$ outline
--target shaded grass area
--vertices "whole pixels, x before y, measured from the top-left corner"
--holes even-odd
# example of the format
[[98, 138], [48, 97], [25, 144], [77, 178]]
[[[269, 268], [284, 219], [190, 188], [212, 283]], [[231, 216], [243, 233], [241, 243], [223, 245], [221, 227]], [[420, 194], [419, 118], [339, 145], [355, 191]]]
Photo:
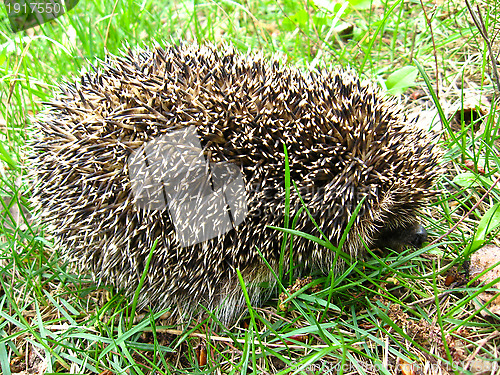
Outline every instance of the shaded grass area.
[[[455, 370], [476, 373], [473, 366], [497, 370], [499, 317], [488, 311], [491, 305], [474, 306], [473, 299], [495, 283], [484, 286], [471, 281], [463, 262], [487, 240], [498, 245], [495, 213], [490, 210], [500, 201], [498, 131], [500, 126], [486, 44], [473, 23], [464, 2], [433, 3], [409, 1], [383, 2], [371, 6], [362, 2], [236, 1], [181, 2], [139, 1], [81, 1], [70, 13], [38, 28], [14, 35], [10, 31], [4, 12], [0, 29], [1, 108], [0, 129], [0, 201], [2, 208], [0, 231], [0, 367], [4, 375], [24, 371], [58, 373], [161, 373], [393, 373], [412, 363], [427, 374]], [[440, 141], [446, 153], [443, 164], [448, 171], [438, 178], [437, 195], [422, 215], [433, 240], [440, 239], [421, 250], [386, 254], [374, 253], [337, 275], [317, 275], [290, 293], [287, 312], [277, 309], [278, 298], [271, 299], [263, 308], [250, 308], [249, 318], [230, 330], [219, 326], [214, 316], [176, 326], [167, 326], [164, 313], [135, 312], [134, 304], [109, 287], [96, 288], [88, 275], [80, 275], [60, 261], [49, 236], [29, 208], [28, 150], [32, 132], [29, 118], [42, 109], [41, 102], [50, 98], [58, 83], [76, 76], [108, 51], [114, 55], [130, 46], [151, 45], [155, 39], [159, 43], [197, 42], [232, 43], [241, 51], [260, 50], [267, 56], [276, 53], [289, 63], [313, 67], [340, 65], [349, 67], [384, 87], [399, 84], [402, 94], [396, 98], [410, 109], [427, 109], [428, 123], [440, 123], [443, 129]], [[498, 53], [498, 4], [491, 1], [472, 3], [479, 6], [494, 49]], [[406, 73], [419, 73], [414, 84], [410, 74], [391, 75], [408, 67]], [[470, 122], [470, 98], [474, 99], [474, 119]], [[446, 277], [455, 272], [455, 279], [449, 284]]]

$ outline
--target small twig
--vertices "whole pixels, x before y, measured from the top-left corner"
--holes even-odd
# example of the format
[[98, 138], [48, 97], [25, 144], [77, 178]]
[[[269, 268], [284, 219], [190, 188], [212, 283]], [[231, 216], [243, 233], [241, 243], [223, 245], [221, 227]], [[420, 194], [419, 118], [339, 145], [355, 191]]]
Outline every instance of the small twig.
[[22, 52], [20, 57], [16, 63], [16, 65], [13, 71], [12, 77], [14, 78], [10, 79], [10, 84], [9, 93], [7, 98], [6, 109], [6, 114], [5, 118], [7, 130], [6, 128], [6, 135], [7, 141], [9, 146], [11, 146], [10, 132], [8, 130], [8, 126], [10, 118], [9, 119], [10, 114], [9, 113], [10, 105], [14, 89], [18, 81], [20, 81], [19, 74], [19, 70], [33, 40], [34, 39], [30, 38], [27, 43]]
[[432, 242], [430, 245], [434, 245], [435, 244], [452, 233], [464, 219], [470, 215], [489, 194], [492, 190], [500, 181], [500, 177], [498, 177], [488, 190], [478, 201], [465, 215], [463, 215], [460, 219], [452, 228], [448, 230], [448, 232], [444, 234]]
[[438, 70], [438, 66], [437, 51], [435, 42], [434, 35], [430, 19], [429, 19], [424, 5], [422, 0], [420, 0], [421, 5], [424, 12], [424, 17], [425, 15], [426, 22], [430, 30], [431, 38], [433, 46], [435, 63], [435, 70], [436, 78], [435, 76], [436, 84], [436, 95], [439, 100], [439, 89]]
[[[232, 343], [235, 341], [242, 344], [246, 343], [247, 339], [239, 339], [233, 340], [232, 338], [228, 337], [219, 336], [213, 333], [208, 336], [206, 333], [192, 332], [186, 336], [200, 338], [209, 341], [208, 338], [213, 341], [228, 343]], [[286, 345], [281, 342], [277, 342], [271, 343], [254, 340], [254, 345], [262, 345], [266, 347], [275, 348], [303, 349], [304, 349], [304, 346], [291, 344]], [[64, 324], [55, 324], [46, 326], [44, 328], [51, 331], [61, 331], [65, 332], [71, 329], [75, 328], [75, 326]], [[165, 333], [177, 336], [183, 336], [186, 332], [181, 330], [158, 328], [154, 330], [158, 333]], [[308, 348], [319, 349], [329, 348], [329, 344], [318, 344], [314, 345], [309, 345]], [[90, 328], [83, 326], [78, 327], [93, 332], [97, 332], [94, 328]], [[147, 327], [142, 330], [144, 332], [152, 332], [152, 328]]]
[[110, 28], [112, 20], [115, 14], [117, 5], [119, 0], [116, 0], [113, 6], [112, 12], [107, 26], [104, 42], [104, 47], [106, 51], [107, 49], [107, 43], [109, 35]]
[[[408, 308], [412, 306], [417, 305], [421, 307], [431, 304], [435, 303], [436, 299], [436, 298], [433, 294], [433, 296], [418, 300], [407, 304]], [[442, 298], [446, 297], [451, 294], [452, 294], [458, 291], [455, 289], [450, 289], [452, 290], [447, 290], [443, 292], [438, 295], [438, 299], [441, 303]]]
[[468, 0], [465, 0], [466, 5], [472, 18], [475, 25], [487, 45], [489, 57], [491, 62], [495, 82], [497, 87], [497, 91], [500, 92], [500, 77], [497, 69], [497, 65], [496, 60], [493, 53], [491, 43], [489, 38], [487, 29], [486, 29], [482, 15], [479, 6], [477, 8], [477, 15], [473, 10]]
[[473, 360], [477, 358], [477, 355], [481, 349], [483, 347], [489, 342], [496, 337], [500, 335], [500, 331], [494, 331], [487, 337], [483, 339], [478, 342], [476, 342], [477, 346], [473, 353], [470, 354], [466, 360], [466, 365], [465, 363], [464, 369], [467, 369], [470, 365]]

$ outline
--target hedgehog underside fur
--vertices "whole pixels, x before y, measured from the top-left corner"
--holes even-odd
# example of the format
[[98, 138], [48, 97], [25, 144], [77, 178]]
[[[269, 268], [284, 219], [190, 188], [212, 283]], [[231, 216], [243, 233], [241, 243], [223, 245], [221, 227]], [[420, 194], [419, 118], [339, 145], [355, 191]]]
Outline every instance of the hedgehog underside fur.
[[[333, 244], [337, 245], [356, 206], [364, 198], [364, 203], [342, 248], [354, 258], [363, 252], [364, 245], [373, 246], [381, 230], [411, 227], [417, 222], [416, 213], [429, 195], [439, 156], [429, 136], [406, 121], [399, 107], [379, 93], [372, 84], [362, 82], [352, 71], [334, 70], [302, 71], [256, 54], [242, 55], [229, 46], [172, 45], [167, 47], [132, 51], [121, 57], [110, 57], [77, 82], [65, 85], [35, 122], [40, 137], [35, 141], [32, 168], [35, 184], [33, 199], [68, 259], [76, 263], [82, 271], [91, 271], [97, 282], [114, 285], [131, 296], [136, 290], [153, 242], [158, 240], [140, 296], [140, 306], [152, 306], [156, 311], [171, 306], [175, 316], [194, 311], [199, 302], [217, 313], [220, 320], [226, 324], [233, 322], [246, 307], [235, 269], [240, 269], [253, 303], [258, 304], [267, 292], [261, 285], [274, 282], [272, 273], [264, 263], [256, 247], [276, 272], [279, 266], [282, 233], [266, 226], [283, 227], [285, 208], [285, 157], [283, 144], [287, 145], [291, 180], [296, 182], [301, 196], [320, 228]], [[140, 206], [130, 178], [130, 156], [155, 139], [185, 129], [194, 129], [207, 164], [227, 163], [238, 167], [244, 183], [247, 213], [243, 222], [223, 234], [189, 246], [181, 246], [167, 206], [157, 210]], [[293, 241], [293, 263], [299, 269], [330, 270], [336, 253], [297, 235]], [[303, 211], [294, 228], [321, 237], [311, 220]], [[290, 195], [290, 218], [294, 216], [302, 205], [298, 193], [292, 187]], [[286, 250], [284, 264], [286, 272], [291, 260]]]

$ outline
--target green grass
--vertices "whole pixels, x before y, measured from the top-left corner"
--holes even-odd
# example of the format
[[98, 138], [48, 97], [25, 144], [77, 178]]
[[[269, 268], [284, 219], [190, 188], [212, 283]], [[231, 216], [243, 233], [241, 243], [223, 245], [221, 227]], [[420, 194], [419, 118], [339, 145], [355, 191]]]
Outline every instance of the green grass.
[[[107, 370], [117, 374], [224, 373], [395, 373], [402, 363], [414, 363], [434, 374], [441, 370], [474, 372], [472, 365], [498, 369], [499, 316], [474, 306], [473, 301], [486, 287], [468, 281], [445, 286], [445, 278], [486, 241], [498, 244], [498, 229], [491, 230], [498, 219], [490, 209], [500, 201], [499, 172], [500, 163], [499, 140], [500, 117], [494, 101], [491, 66], [486, 47], [465, 6], [457, 1], [444, 1], [442, 5], [424, 2], [426, 17], [419, 1], [383, 1], [371, 9], [361, 2], [301, 1], [296, 0], [200, 1], [167, 2], [156, 0], [81, 1], [70, 13], [31, 31], [12, 35], [4, 12], [0, 27], [0, 206], [0, 372], [6, 375], [27, 370], [39, 373], [98, 373]], [[275, 299], [262, 308], [251, 308], [249, 327], [220, 328], [215, 319], [192, 322], [181, 327], [166, 326], [162, 313], [135, 312], [135, 305], [110, 288], [97, 289], [88, 275], [79, 275], [60, 261], [47, 232], [31, 214], [27, 154], [32, 133], [29, 117], [42, 110], [41, 102], [50, 99], [58, 83], [76, 76], [94, 60], [138, 44], [150, 45], [154, 42], [198, 41], [231, 42], [241, 51], [260, 50], [267, 56], [277, 53], [289, 62], [303, 66], [348, 66], [383, 86], [395, 84], [387, 77], [402, 68], [419, 73], [415, 83], [406, 75], [393, 75], [404, 94], [397, 98], [409, 108], [438, 108], [443, 130], [440, 141], [445, 151], [444, 168], [436, 187], [439, 192], [422, 215], [433, 240], [440, 239], [422, 250], [382, 255], [376, 253], [339, 274], [315, 277], [312, 282], [318, 290], [306, 292], [307, 286], [291, 296], [288, 312], [277, 312]], [[480, 9], [495, 51], [499, 49], [499, 4], [489, 0]], [[486, 107], [476, 122], [482, 124], [478, 131], [466, 119], [466, 94], [480, 99]], [[199, 366], [197, 358], [201, 345], [206, 347], [207, 365]], [[453, 108], [458, 109], [458, 122], [452, 122]], [[420, 89], [424, 91], [419, 99], [411, 97]], [[484, 167], [484, 174], [476, 173], [477, 165]]]

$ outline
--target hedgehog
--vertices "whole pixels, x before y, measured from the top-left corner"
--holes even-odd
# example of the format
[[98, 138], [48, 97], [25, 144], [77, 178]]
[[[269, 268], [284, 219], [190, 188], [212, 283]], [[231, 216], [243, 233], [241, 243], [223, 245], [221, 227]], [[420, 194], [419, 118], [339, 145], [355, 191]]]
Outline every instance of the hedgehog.
[[[81, 272], [90, 273], [99, 284], [111, 284], [129, 296], [134, 295], [146, 266], [150, 262], [139, 297], [139, 306], [160, 310], [169, 308], [174, 317], [208, 308], [224, 325], [234, 323], [247, 307], [238, 275], [239, 270], [252, 304], [262, 303], [273, 288], [280, 265], [288, 273], [292, 264], [295, 273], [315, 271], [328, 273], [339, 259], [335, 251], [301, 236], [294, 236], [292, 251], [281, 252], [284, 233], [270, 227], [283, 227], [288, 208], [291, 219], [298, 215], [293, 229], [323, 238], [337, 247], [346, 232], [341, 250], [353, 259], [362, 256], [367, 248], [421, 246], [428, 236], [417, 215], [431, 194], [440, 156], [433, 134], [416, 128], [393, 99], [388, 98], [372, 83], [360, 79], [352, 70], [341, 68], [304, 69], [283, 63], [279, 57], [265, 58], [262, 53], [241, 53], [230, 45], [170, 45], [132, 48], [116, 56], [109, 55], [75, 81], [60, 85], [60, 90], [33, 122], [38, 134], [33, 143], [30, 172], [33, 178], [33, 202], [61, 252]], [[287, 189], [286, 172], [295, 185]], [[353, 226], [345, 232], [351, 217]]]

